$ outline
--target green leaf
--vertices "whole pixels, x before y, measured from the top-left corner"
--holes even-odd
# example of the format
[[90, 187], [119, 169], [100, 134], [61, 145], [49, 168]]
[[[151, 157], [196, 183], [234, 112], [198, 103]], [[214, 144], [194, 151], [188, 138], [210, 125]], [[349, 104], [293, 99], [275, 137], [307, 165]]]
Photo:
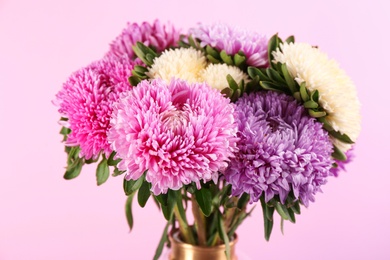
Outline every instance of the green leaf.
[[318, 103], [315, 102], [311, 100], [307, 100], [309, 101], [304, 102], [304, 104], [303, 104], [305, 108], [318, 108]]
[[286, 64], [284, 62], [281, 66], [281, 70], [284, 77], [289, 88], [291, 92], [292, 93], [293, 93], [297, 92], [296, 85], [296, 83], [292, 76], [291, 76], [289, 72]]
[[110, 166], [116, 166], [118, 162], [122, 161], [120, 159], [114, 160], [114, 158], [116, 154], [116, 153], [114, 150], [110, 155], [108, 159], [107, 160], [107, 164]]
[[68, 155], [67, 162], [68, 168], [78, 160], [80, 159], [79, 157], [80, 147], [78, 146], [74, 146], [76, 147], [70, 147], [70, 149], [68, 149]]
[[101, 162], [98, 165], [96, 172], [97, 185], [99, 186], [100, 185], [107, 181], [107, 180], [109, 176], [109, 168], [107, 162], [107, 161], [104, 157]]
[[234, 65], [234, 64], [233, 60], [231, 56], [227, 54], [225, 50], [223, 50], [220, 52], [220, 56], [222, 60], [222, 61], [228, 65]]
[[248, 202], [250, 197], [249, 194], [245, 193], [243, 193], [239, 199], [237, 203], [237, 208], [241, 209], [240, 210], [244, 209], [244, 206], [245, 208]]
[[279, 46], [280, 42], [280, 37], [279, 39], [278, 34], [276, 34], [270, 38], [268, 45], [268, 59], [272, 67], [273, 65], [273, 56], [272, 52], [276, 50]]
[[157, 55], [153, 50], [142, 43], [141, 42], [137, 42], [137, 44], [133, 46], [134, 53], [147, 65], [150, 66], [153, 64], [153, 60]]
[[84, 162], [87, 164], [91, 164], [97, 162], [99, 159], [99, 157], [95, 159], [91, 158], [87, 160], [84, 159]]
[[333, 145], [334, 149], [334, 150], [332, 154], [332, 157], [338, 160], [343, 161], [347, 160], [347, 158], [344, 152], [341, 151], [338, 147], [334, 146]]
[[223, 88], [225, 89], [221, 90], [221, 94], [226, 96], [227, 97], [231, 97], [233, 93], [233, 91], [230, 87], [226, 87], [228, 88]]
[[233, 58], [234, 62], [234, 65], [238, 67], [240, 67], [243, 63], [244, 65], [244, 63], [246, 59], [246, 57], [239, 54], [235, 54]]
[[80, 174], [83, 164], [83, 160], [80, 158], [78, 158], [73, 164], [68, 167], [63, 177], [64, 177], [64, 179], [68, 180], [76, 178]]
[[268, 90], [280, 92], [283, 92], [283, 87], [272, 82], [262, 81], [260, 81], [260, 85], [263, 89]]
[[264, 73], [259, 69], [255, 67], [248, 67], [247, 72], [248, 70], [248, 75], [253, 79], [255, 79], [257, 75], [261, 81], [270, 81], [270, 80], [266, 74], [267, 73]]
[[134, 70], [130, 73], [132, 73], [132, 76], [137, 77], [141, 80], [147, 79], [148, 77], [144, 74], [138, 72]]
[[216, 59], [218, 60], [220, 56], [218, 51], [217, 51], [213, 48], [211, 46], [207, 45], [206, 48], [206, 53], [210, 55]]
[[309, 109], [308, 111], [310, 116], [315, 117], [313, 118], [318, 118], [326, 116], [326, 112], [324, 111], [316, 111], [312, 109]]
[[168, 221], [164, 229], [163, 233], [161, 237], [157, 248], [155, 254], [153, 258], [153, 260], [158, 260], [161, 255], [164, 248], [165, 243], [168, 241], [168, 229], [171, 224], [171, 221]]
[[295, 215], [293, 209], [289, 208], [287, 208], [290, 220], [292, 223], [296, 223]]
[[156, 56], [149, 53], [147, 53], [145, 57], [145, 59], [146, 59], [148, 63], [146, 63], [150, 66], [152, 65], [154, 60]]
[[217, 59], [210, 55], [206, 55], [206, 57], [210, 62], [214, 64], [218, 64], [222, 62], [221, 61]]
[[227, 80], [230, 88], [235, 91], [239, 88], [239, 87], [237, 83], [234, 79], [229, 73], [226, 77]]
[[292, 35], [288, 37], [285, 41], [287, 43], [295, 43], [295, 37]]
[[198, 49], [198, 46], [192, 36], [191, 34], [188, 38], [188, 41], [190, 45], [191, 46], [196, 49]]
[[145, 180], [144, 181], [138, 191], [138, 201], [139, 205], [143, 208], [146, 204], [151, 194], [150, 187], [151, 189], [151, 187], [150, 183]]
[[143, 182], [145, 177], [145, 172], [144, 174], [140, 176], [141, 177], [136, 180], [128, 180], [124, 179], [123, 186], [124, 190], [126, 195], [129, 195], [133, 193], [138, 190], [141, 186]]
[[290, 207], [291, 209], [294, 213], [299, 215], [301, 213], [299, 201], [297, 201]]
[[281, 218], [280, 229], [281, 229], [281, 233], [284, 235], [284, 220], [285, 219]]
[[71, 131], [69, 128], [63, 127], [62, 127], [60, 131], [60, 134], [64, 135], [68, 135]]
[[280, 76], [279, 72], [271, 68], [267, 68], [269, 69], [266, 69], [266, 72], [268, 76], [271, 80], [275, 81], [284, 85], [286, 84], [285, 80]]
[[132, 203], [134, 195], [134, 193], [133, 193], [129, 195], [126, 201], [125, 208], [126, 217], [130, 230], [131, 231], [133, 227], [134, 221], [133, 222], [132, 207]]
[[345, 143], [350, 144], [354, 144], [354, 143], [350, 138], [349, 136], [345, 134], [341, 134], [340, 132], [336, 131], [330, 131], [329, 134], [339, 140]]
[[303, 81], [300, 85], [300, 91], [301, 97], [304, 102], [308, 101], [310, 99], [306, 88], [306, 83], [304, 82]]
[[298, 91], [294, 93], [293, 96], [297, 101], [302, 102], [302, 97], [301, 99], [300, 91], [299, 93]]
[[121, 171], [116, 167], [115, 166], [114, 171], [112, 174], [113, 177], [116, 177], [123, 174], [124, 172], [125, 174], [125, 171]]
[[196, 190], [195, 193], [195, 197], [198, 204], [203, 213], [206, 217], [210, 216], [210, 215], [212, 211], [212, 194], [210, 190], [204, 187], [203, 186], [200, 190]]
[[311, 94], [311, 100], [312, 100], [318, 103], [319, 101], [319, 92], [320, 91], [316, 90]]
[[161, 194], [155, 197], [160, 204], [161, 205], [161, 209], [165, 218], [165, 219], [169, 221], [172, 218], [173, 212], [174, 207], [177, 201], [177, 196], [176, 191], [171, 190], [169, 189], [167, 194]]
[[225, 246], [225, 252], [227, 260], [229, 260], [231, 259], [230, 252], [230, 241], [224, 226], [223, 218], [221, 213], [219, 211], [218, 214], [218, 233], [220, 237], [224, 242]]
[[273, 219], [274, 207], [270, 207], [266, 204], [263, 195], [260, 199], [262, 208], [263, 210], [264, 230], [264, 233], [266, 241], [269, 241], [273, 226]]
[[275, 207], [277, 211], [282, 218], [286, 220], [290, 220], [290, 219], [287, 209], [284, 205], [279, 202], [277, 204], [276, 202], [276, 207]]
[[141, 81], [141, 79], [139, 77], [135, 76], [130, 76], [129, 78], [129, 82], [131, 86], [137, 86]]
[[134, 71], [135, 71], [141, 74], [146, 74], [144, 73], [148, 72], [148, 69], [143, 66], [137, 65], [135, 66], [134, 67]]
[[318, 122], [319, 120], [322, 124], [323, 122], [323, 128], [327, 130], [329, 132], [335, 131], [334, 130], [333, 128], [326, 119], [326, 117], [320, 117], [322, 118], [318, 118]]

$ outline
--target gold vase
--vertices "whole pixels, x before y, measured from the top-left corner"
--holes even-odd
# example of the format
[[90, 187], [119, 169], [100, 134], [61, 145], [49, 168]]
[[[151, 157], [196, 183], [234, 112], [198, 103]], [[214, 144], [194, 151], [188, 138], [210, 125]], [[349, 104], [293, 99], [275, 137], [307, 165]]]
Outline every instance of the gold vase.
[[[185, 243], [180, 240], [178, 231], [169, 236], [171, 244], [171, 252], [168, 260], [226, 260], [225, 249], [225, 244], [212, 247], [198, 246]], [[235, 235], [234, 240], [230, 242], [230, 250], [231, 260], [237, 260], [235, 253], [235, 245], [237, 242], [237, 235]]]

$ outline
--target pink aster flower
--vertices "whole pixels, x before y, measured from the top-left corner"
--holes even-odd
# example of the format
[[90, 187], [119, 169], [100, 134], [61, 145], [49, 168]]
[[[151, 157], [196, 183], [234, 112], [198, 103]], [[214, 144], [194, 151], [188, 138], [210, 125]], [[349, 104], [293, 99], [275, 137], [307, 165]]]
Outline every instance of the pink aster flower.
[[129, 90], [131, 87], [128, 82], [128, 78], [135, 64], [123, 60], [103, 59], [92, 64], [73, 73], [67, 81], [63, 85], [63, 87], [56, 96], [55, 104], [59, 106], [59, 111], [63, 117], [69, 120], [60, 122], [72, 130], [66, 142], [66, 146], [75, 146], [79, 145], [81, 149], [80, 156], [88, 159], [95, 158], [102, 152], [109, 156], [112, 151], [107, 141], [107, 131], [109, 124], [112, 111], [112, 105], [118, 98], [120, 93]]
[[161, 193], [165, 193], [170, 189], [177, 190], [193, 181], [200, 189], [200, 180], [206, 182], [212, 180], [216, 182], [218, 178], [218, 171], [225, 169], [230, 158], [236, 149], [236, 137], [237, 127], [234, 121], [234, 105], [218, 91], [203, 83], [191, 83], [181, 80], [173, 80], [168, 84], [159, 79], [151, 81], [143, 81], [134, 89], [123, 94], [113, 111], [110, 130], [108, 134], [108, 139], [121, 161], [118, 165], [118, 169], [127, 171], [126, 179], [137, 179], [146, 171], [146, 180], [152, 184], [152, 192], [157, 195]]
[[263, 35], [257, 33], [230, 27], [228, 25], [221, 23], [216, 23], [212, 25], [199, 24], [197, 28], [190, 29], [189, 32], [193, 37], [199, 39], [202, 47], [209, 45], [220, 51], [225, 50], [228, 55], [233, 55], [241, 51], [244, 53], [247, 59], [246, 63], [250, 66], [261, 67], [266, 67], [268, 64], [268, 39]]
[[134, 59], [134, 52], [132, 48], [137, 42], [141, 42], [148, 46], [152, 46], [159, 52], [161, 52], [167, 48], [170, 47], [176, 46], [180, 36], [179, 32], [172, 24], [168, 23], [164, 25], [159, 20], [155, 20], [153, 24], [150, 24], [144, 21], [140, 26], [136, 23], [128, 23], [127, 27], [123, 30], [121, 34], [111, 43], [109, 52], [105, 55], [109, 57], [119, 58], [124, 57], [130, 60]]

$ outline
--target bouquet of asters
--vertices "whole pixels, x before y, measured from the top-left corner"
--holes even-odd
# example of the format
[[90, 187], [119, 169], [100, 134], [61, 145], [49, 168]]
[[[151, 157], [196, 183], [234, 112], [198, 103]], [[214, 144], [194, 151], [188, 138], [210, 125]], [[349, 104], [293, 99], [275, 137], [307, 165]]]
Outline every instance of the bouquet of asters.
[[[142, 208], [150, 200], [156, 202], [167, 222], [154, 258], [159, 257], [164, 246], [168, 241], [169, 230], [178, 232], [180, 240], [189, 244], [212, 247], [221, 244], [226, 245], [226, 257], [230, 258], [229, 244], [240, 224], [249, 216], [254, 205], [259, 202], [262, 206], [265, 238], [269, 240], [273, 225], [275, 211], [284, 220], [295, 221], [301, 205], [307, 207], [331, 176], [336, 176], [352, 156], [352, 147], [360, 132], [360, 107], [354, 84], [341, 68], [317, 47], [304, 43], [296, 43], [293, 35], [283, 41], [277, 34], [269, 39], [263, 35], [218, 23], [211, 25], [200, 24], [184, 33], [169, 24], [163, 24], [158, 20], [153, 23], [129, 24], [113, 42], [104, 57], [73, 73], [56, 96], [54, 103], [58, 107], [67, 156], [67, 166], [64, 179], [76, 178], [85, 164], [97, 163], [96, 176], [98, 185], [103, 184], [110, 176], [124, 176], [123, 188], [127, 196], [126, 215], [131, 230], [133, 226], [132, 203], [135, 197]], [[189, 223], [187, 214], [192, 214], [194, 221]]]

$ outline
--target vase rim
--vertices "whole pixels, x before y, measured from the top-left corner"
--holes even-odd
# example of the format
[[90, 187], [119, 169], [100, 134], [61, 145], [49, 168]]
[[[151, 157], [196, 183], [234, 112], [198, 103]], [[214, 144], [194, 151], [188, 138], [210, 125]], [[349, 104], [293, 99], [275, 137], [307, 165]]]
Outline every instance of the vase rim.
[[[203, 250], [210, 250], [212, 251], [216, 249], [221, 249], [225, 248], [225, 244], [221, 244], [216, 246], [209, 247], [211, 246], [205, 246], [189, 244], [182, 241], [179, 236], [180, 234], [181, 233], [177, 231], [179, 230], [174, 230], [176, 231], [171, 232], [169, 238], [170, 239], [172, 243], [174, 243], [178, 246], [182, 247], [183, 248], [189, 248]], [[233, 235], [233, 239], [230, 241], [229, 245], [232, 247], [235, 244], [237, 243], [238, 237], [236, 233]]]

